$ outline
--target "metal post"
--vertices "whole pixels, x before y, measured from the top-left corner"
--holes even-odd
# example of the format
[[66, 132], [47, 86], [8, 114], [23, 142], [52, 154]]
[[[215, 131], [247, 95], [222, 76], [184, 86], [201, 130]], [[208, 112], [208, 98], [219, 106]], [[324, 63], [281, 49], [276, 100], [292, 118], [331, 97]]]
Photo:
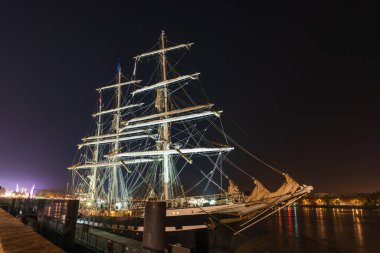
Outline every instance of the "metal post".
[[65, 250], [67, 251], [71, 251], [74, 245], [75, 238], [76, 224], [78, 212], [79, 204], [79, 200], [68, 200], [67, 203], [65, 219], [65, 223], [63, 229], [63, 245]]
[[44, 222], [44, 215], [45, 203], [46, 203], [44, 199], [38, 199], [37, 202], [37, 219], [39, 226], [40, 231], [42, 231]]
[[144, 223], [143, 242], [143, 246], [142, 252], [147, 253], [163, 253], [165, 250], [165, 228], [166, 206], [166, 201], [147, 201], [145, 205]]

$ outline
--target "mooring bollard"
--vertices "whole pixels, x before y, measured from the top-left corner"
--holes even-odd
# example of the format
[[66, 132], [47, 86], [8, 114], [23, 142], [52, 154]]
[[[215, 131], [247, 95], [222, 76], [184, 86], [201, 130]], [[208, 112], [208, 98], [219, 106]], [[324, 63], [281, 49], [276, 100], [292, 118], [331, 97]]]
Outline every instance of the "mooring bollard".
[[44, 219], [44, 212], [46, 200], [44, 199], [38, 199], [37, 202], [37, 218], [39, 226], [39, 228], [40, 232], [42, 232]]
[[142, 252], [147, 253], [160, 253], [165, 251], [165, 228], [166, 206], [166, 202], [162, 201], [147, 201], [145, 205], [144, 224], [143, 241]]
[[78, 214], [79, 204], [79, 200], [67, 200], [67, 204], [65, 216], [65, 223], [63, 229], [63, 246], [64, 250], [68, 251], [72, 250], [74, 244], [76, 227], [76, 223]]

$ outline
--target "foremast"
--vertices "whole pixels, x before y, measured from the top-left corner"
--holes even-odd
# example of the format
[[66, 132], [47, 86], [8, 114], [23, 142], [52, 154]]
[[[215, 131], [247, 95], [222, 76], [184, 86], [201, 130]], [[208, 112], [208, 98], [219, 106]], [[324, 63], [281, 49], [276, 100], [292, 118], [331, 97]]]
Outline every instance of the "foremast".
[[[121, 108], [121, 67], [118, 63], [116, 84], [112, 86], [109, 86], [109, 88], [114, 88], [116, 96], [115, 109], [103, 112], [102, 109], [102, 92], [103, 88], [96, 89], [99, 93], [99, 99], [98, 112], [92, 116], [97, 117], [97, 121], [96, 136], [97, 141], [92, 142], [88, 143], [80, 144], [78, 146], [80, 149], [82, 146], [94, 144], [93, 159], [95, 165], [99, 162], [99, 147], [102, 142], [98, 140], [102, 138], [102, 115], [111, 112], [115, 112], [114, 115], [113, 128], [116, 134], [119, 132], [120, 124], [120, 114], [121, 110], [118, 108]], [[111, 205], [118, 201], [118, 178], [117, 171], [119, 164], [115, 162], [115, 158], [111, 158], [111, 162], [112, 170], [110, 177], [108, 198]], [[90, 186], [91, 200], [96, 203], [97, 199], [97, 172], [99, 168], [98, 166], [92, 166], [92, 174], [90, 178]], [[107, 142], [112, 142], [114, 151], [119, 149], [119, 135], [115, 134], [115, 139], [107, 140]]]
[[[74, 192], [81, 194], [86, 201], [86, 206], [99, 206], [99, 203], [107, 203], [103, 207], [108, 206], [111, 210], [118, 201], [122, 205], [126, 204], [129, 195], [122, 176], [120, 168], [128, 164], [134, 164], [147, 163], [157, 161], [152, 159], [134, 159], [123, 162], [117, 157], [105, 156], [108, 150], [108, 155], [117, 155], [122, 148], [121, 143], [124, 143], [140, 139], [155, 138], [156, 135], [150, 133], [151, 129], [148, 128], [122, 132], [120, 132], [121, 112], [129, 109], [138, 108], [144, 105], [144, 103], [134, 104], [128, 103], [124, 105], [122, 99], [122, 86], [139, 83], [142, 80], [134, 80], [125, 82], [121, 82], [122, 78], [121, 66], [118, 64], [116, 79], [114, 84], [98, 88], [99, 103], [97, 107], [97, 112], [92, 115], [95, 120], [96, 126], [94, 135], [82, 139], [82, 143], [78, 145], [78, 149], [84, 148], [92, 153], [89, 160], [86, 151], [82, 151], [79, 163], [75, 164], [68, 168], [82, 181], [78, 185], [72, 184]], [[110, 109], [104, 109], [102, 93], [105, 90], [113, 90], [114, 94], [114, 106]], [[113, 118], [109, 128], [109, 122], [102, 117]]]
[[[90, 180], [90, 184], [91, 200], [96, 203], [96, 198], [97, 194], [96, 193], [97, 189], [96, 188], [97, 172], [97, 168], [95, 167], [93, 168], [92, 169], [92, 174]], [[100, 113], [98, 116], [97, 114], [97, 120], [96, 137], [97, 137], [101, 136], [102, 126], [102, 118]], [[96, 143], [94, 148], [93, 157], [94, 162], [97, 163], [99, 162], [99, 143]], [[99, 93], [99, 99], [98, 112], [101, 113], [102, 109], [102, 95], [100, 90]]]

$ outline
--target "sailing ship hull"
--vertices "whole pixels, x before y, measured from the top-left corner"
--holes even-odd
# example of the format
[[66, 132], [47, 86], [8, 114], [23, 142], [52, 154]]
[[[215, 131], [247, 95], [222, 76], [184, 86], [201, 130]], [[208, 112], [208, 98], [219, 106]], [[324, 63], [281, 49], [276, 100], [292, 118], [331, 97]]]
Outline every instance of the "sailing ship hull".
[[[303, 186], [294, 193], [284, 195], [264, 201], [259, 201], [248, 203], [234, 203], [225, 205], [213, 206], [199, 206], [184, 208], [170, 208], [166, 210], [165, 225], [165, 231], [169, 233], [203, 229], [214, 230], [218, 227], [224, 226], [234, 233], [251, 225], [270, 215], [280, 209], [293, 204], [300, 198], [312, 190], [312, 186]], [[144, 231], [144, 221], [143, 214], [139, 216], [133, 216], [115, 217], [101, 216], [89, 217], [81, 221], [101, 229], [105, 229], [118, 234], [124, 234], [136, 239], [141, 239]], [[143, 213], [144, 209], [135, 209], [132, 214]]]

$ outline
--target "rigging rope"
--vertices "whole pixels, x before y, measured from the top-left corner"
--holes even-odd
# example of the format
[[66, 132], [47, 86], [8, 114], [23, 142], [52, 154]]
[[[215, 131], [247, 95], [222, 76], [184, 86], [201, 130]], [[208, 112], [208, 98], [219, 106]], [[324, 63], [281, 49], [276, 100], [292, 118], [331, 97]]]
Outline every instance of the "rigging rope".
[[[225, 134], [226, 138], [234, 145], [240, 149], [253, 158], [265, 165], [269, 168], [278, 173], [282, 175], [286, 174], [285, 173], [269, 164], [258, 157], [250, 152], [234, 140], [229, 136], [229, 135]], [[214, 122], [210, 122], [218, 131], [222, 131]]]
[[231, 138], [230, 136], [226, 135], [226, 136], [231, 142], [232, 143], [243, 151], [250, 156], [263, 164], [270, 168], [274, 171], [282, 175], [286, 174], [285, 173], [276, 168], [262, 160], [260, 158], [253, 154], [243, 147], [238, 143]]

